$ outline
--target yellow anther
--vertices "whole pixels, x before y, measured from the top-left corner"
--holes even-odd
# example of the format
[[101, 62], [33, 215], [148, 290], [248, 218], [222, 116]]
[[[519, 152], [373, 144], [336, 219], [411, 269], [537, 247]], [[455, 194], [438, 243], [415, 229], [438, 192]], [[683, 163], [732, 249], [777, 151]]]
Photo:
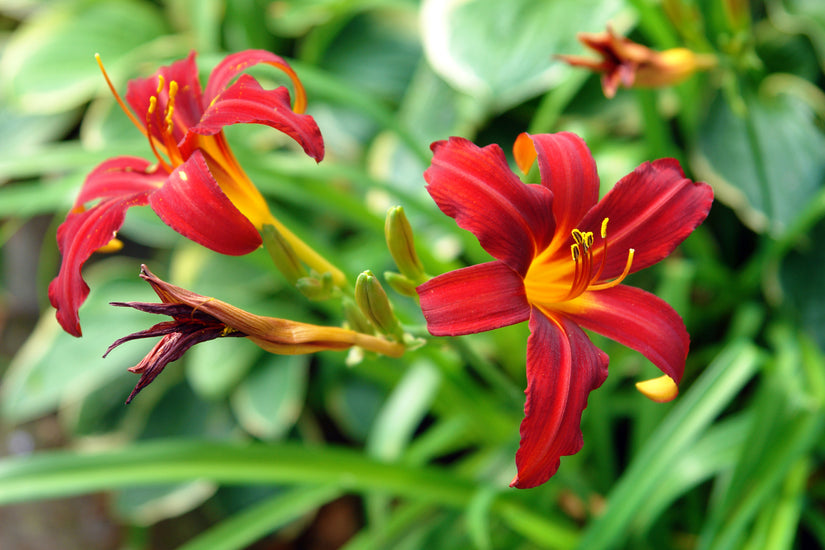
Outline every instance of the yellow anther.
[[580, 257], [580, 252], [579, 245], [577, 244], [572, 244], [571, 247], [571, 253], [573, 261], [578, 261], [579, 255]]
[[173, 126], [172, 118], [175, 105], [175, 97], [178, 90], [178, 86], [177, 82], [173, 80], [174, 81], [170, 81], [166, 116], [165, 117], [165, 122], [167, 126], [167, 133], [171, 134]]
[[158, 84], [156, 92], [158, 95], [163, 89], [165, 84], [165, 80], [163, 76], [160, 74], [158, 74]]
[[577, 229], [573, 229], [571, 233], [574, 239], [578, 245], [583, 246], [584, 244], [584, 240], [583, 235], [581, 231]]
[[593, 233], [591, 232], [588, 232], [584, 233], [584, 241], [585, 251], [592, 247], [594, 240]]
[[607, 226], [609, 219], [607, 217], [603, 219], [601, 226], [601, 236], [603, 239], [606, 238], [607, 230]]
[[153, 114], [156, 108], [157, 104], [157, 97], [152, 95], [149, 99], [150, 102], [149, 107], [147, 113], [149, 115]]
[[224, 337], [234, 333], [238, 332], [237, 330], [232, 327], [228, 326], [225, 326], [223, 330], [221, 332], [221, 337]]

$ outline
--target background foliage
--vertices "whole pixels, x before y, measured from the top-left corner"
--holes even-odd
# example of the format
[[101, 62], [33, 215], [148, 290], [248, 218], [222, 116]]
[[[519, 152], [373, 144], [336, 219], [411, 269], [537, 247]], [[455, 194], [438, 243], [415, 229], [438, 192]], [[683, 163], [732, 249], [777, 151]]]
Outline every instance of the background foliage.
[[[61, 526], [61, 548], [387, 548], [824, 548], [825, 267], [825, 9], [819, 0], [510, 0], [280, 0], [120, 0], [0, 1], [0, 237], [3, 275], [0, 285], [2, 457], [0, 461], [0, 546], [36, 543], [55, 517], [17, 503], [105, 492], [101, 499], [67, 501], [78, 519], [74, 529]], [[44, 294], [59, 260], [53, 235], [89, 169], [106, 158], [126, 154], [149, 155], [148, 146], [111, 99], [92, 57], [98, 51], [118, 87], [196, 49], [203, 76], [228, 52], [263, 47], [288, 58], [307, 87], [310, 110], [324, 133], [328, 157], [318, 166], [269, 128], [229, 128], [228, 137], [247, 172], [269, 199], [275, 215], [353, 276], [367, 268], [378, 274], [393, 268], [383, 240], [386, 207], [401, 203], [412, 221], [427, 270], [435, 274], [486, 258], [474, 239], [437, 210], [422, 188], [430, 141], [458, 135], [508, 148], [519, 132], [576, 131], [588, 141], [599, 167], [604, 191], [643, 160], [674, 155], [692, 177], [712, 183], [718, 198], [707, 221], [670, 259], [634, 277], [632, 283], [653, 290], [682, 313], [693, 340], [680, 398], [668, 405], [652, 404], [634, 392], [633, 381], [654, 376], [655, 370], [641, 355], [598, 338], [611, 358], [609, 379], [590, 399], [583, 421], [585, 447], [540, 489], [509, 490], [523, 405], [525, 326], [429, 344], [399, 360], [371, 357], [351, 367], [341, 352], [292, 357], [267, 355], [244, 339], [224, 339], [194, 348], [127, 407], [122, 402], [137, 379], [127, 371], [149, 348], [137, 342], [121, 347], [103, 361], [101, 354], [117, 337], [147, 327], [146, 315], [109, 307], [108, 301], [152, 301], [151, 289], [135, 276], [142, 261], [165, 280], [259, 313], [317, 323], [337, 322], [336, 308], [307, 302], [274, 271], [264, 251], [240, 258], [222, 257], [181, 238], [143, 209], [130, 210], [122, 235], [128, 244], [122, 254], [95, 257], [86, 270], [93, 292], [81, 312], [85, 336], [78, 340], [59, 330]], [[679, 46], [719, 55], [720, 67], [664, 90], [623, 90], [610, 102], [602, 96], [597, 77], [551, 59], [555, 53], [582, 53], [575, 32], [603, 30], [606, 23], [657, 50]], [[414, 301], [391, 294], [400, 317], [414, 329], [424, 324]], [[274, 71], [261, 70], [258, 77], [279, 80]], [[93, 519], [104, 531], [83, 532]]]

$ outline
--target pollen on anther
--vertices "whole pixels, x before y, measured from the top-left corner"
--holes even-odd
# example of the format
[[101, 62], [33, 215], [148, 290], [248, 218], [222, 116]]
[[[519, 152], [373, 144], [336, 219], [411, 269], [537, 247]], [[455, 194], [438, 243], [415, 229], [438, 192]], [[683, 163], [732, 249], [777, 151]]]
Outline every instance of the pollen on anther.
[[578, 244], [572, 244], [571, 247], [571, 253], [573, 261], [578, 261], [578, 259], [580, 255], [580, 249]]
[[163, 90], [165, 82], [165, 80], [163, 76], [159, 74], [158, 77], [158, 86], [156, 92], [158, 95]]
[[609, 219], [607, 217], [603, 219], [601, 226], [601, 230], [600, 234], [603, 239], [606, 238], [607, 230], [607, 226]]

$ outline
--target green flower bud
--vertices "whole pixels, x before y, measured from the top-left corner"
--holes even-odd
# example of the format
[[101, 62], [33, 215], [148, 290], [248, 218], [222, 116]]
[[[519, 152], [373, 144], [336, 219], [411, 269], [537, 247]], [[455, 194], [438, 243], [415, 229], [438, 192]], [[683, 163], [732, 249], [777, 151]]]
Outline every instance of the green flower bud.
[[273, 262], [277, 268], [286, 278], [290, 284], [295, 285], [299, 280], [308, 276], [308, 274], [301, 261], [290, 244], [273, 225], [266, 224], [262, 227], [261, 232], [263, 243]]
[[395, 206], [388, 210], [385, 222], [385, 237], [390, 252], [400, 272], [414, 283], [422, 283], [426, 278], [423, 267], [415, 250], [413, 232], [409, 222], [401, 206]]
[[382, 333], [389, 334], [401, 339], [403, 336], [403, 332], [393, 310], [388, 298], [379, 281], [368, 269], [360, 274], [357, 279], [355, 289], [355, 300], [361, 310], [374, 324]]

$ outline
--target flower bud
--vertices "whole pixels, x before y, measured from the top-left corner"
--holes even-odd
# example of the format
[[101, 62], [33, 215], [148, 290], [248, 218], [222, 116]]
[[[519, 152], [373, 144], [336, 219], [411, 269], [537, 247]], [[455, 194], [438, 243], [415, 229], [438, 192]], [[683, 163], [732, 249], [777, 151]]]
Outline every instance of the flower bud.
[[405, 276], [396, 272], [386, 271], [384, 274], [384, 278], [391, 288], [402, 295], [410, 297], [417, 297], [416, 288], [418, 285]]
[[401, 206], [395, 206], [388, 210], [385, 223], [385, 237], [390, 252], [400, 272], [410, 280], [419, 284], [426, 279], [422, 265], [415, 251], [413, 232], [409, 222]]
[[355, 289], [355, 300], [361, 310], [375, 325], [381, 332], [395, 336], [399, 339], [403, 337], [403, 332], [393, 310], [388, 298], [379, 281], [368, 269], [358, 276]]
[[290, 284], [295, 285], [302, 278], [307, 277], [307, 272], [291, 245], [273, 225], [267, 224], [262, 227], [261, 232], [263, 243], [273, 262], [277, 268], [286, 278]]

